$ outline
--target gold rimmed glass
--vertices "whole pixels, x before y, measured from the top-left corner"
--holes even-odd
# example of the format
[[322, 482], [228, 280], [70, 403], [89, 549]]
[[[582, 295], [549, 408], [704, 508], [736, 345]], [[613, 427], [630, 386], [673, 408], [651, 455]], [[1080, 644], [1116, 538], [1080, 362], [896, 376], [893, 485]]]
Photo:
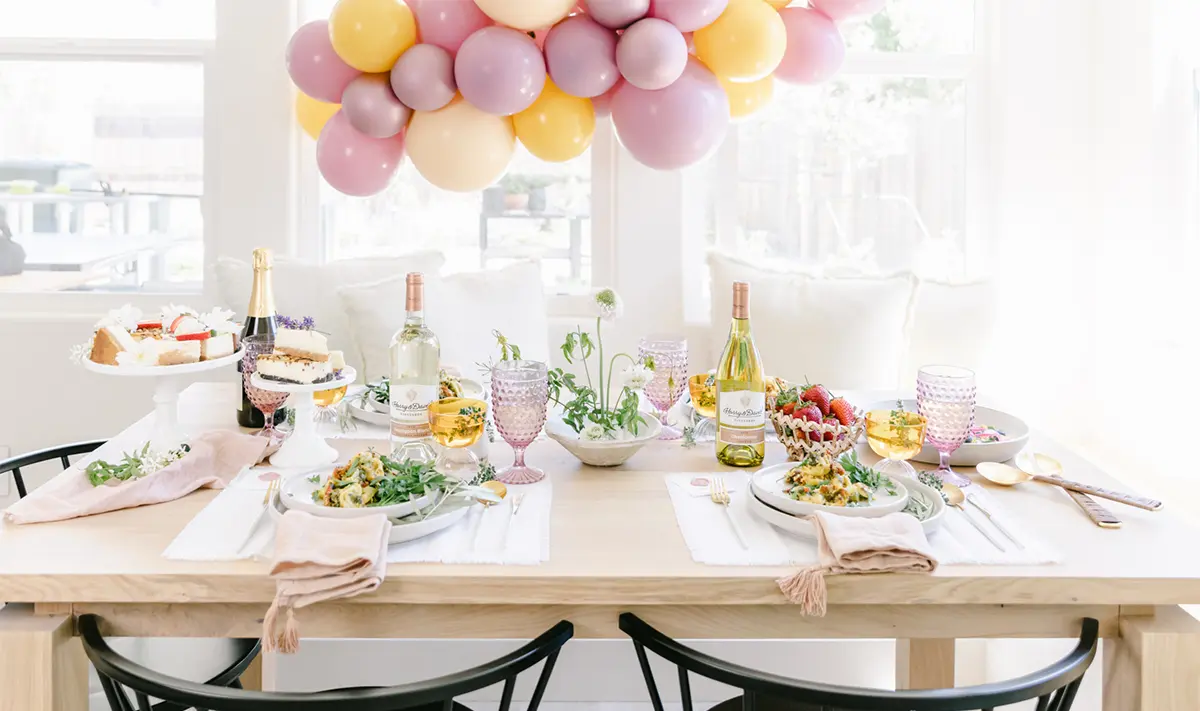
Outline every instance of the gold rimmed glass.
[[427, 409], [433, 438], [443, 448], [435, 463], [435, 469], [446, 477], [468, 481], [474, 479], [479, 469], [479, 459], [469, 448], [477, 442], [484, 432], [487, 404], [482, 400], [466, 398], [450, 398], [431, 403]]
[[881, 473], [889, 473], [915, 477], [917, 471], [906, 461], [917, 455], [923, 447], [926, 429], [926, 418], [918, 413], [895, 409], [893, 410], [874, 410], [866, 413], [866, 433], [869, 446], [882, 460], [874, 467]]

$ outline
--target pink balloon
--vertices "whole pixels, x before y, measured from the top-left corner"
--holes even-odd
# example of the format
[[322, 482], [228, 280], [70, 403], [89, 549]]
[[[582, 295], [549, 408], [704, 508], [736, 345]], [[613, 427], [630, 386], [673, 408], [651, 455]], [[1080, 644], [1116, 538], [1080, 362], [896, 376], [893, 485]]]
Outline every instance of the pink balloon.
[[466, 100], [484, 112], [505, 116], [517, 113], [529, 107], [540, 95], [546, 81], [546, 65], [542, 54], [531, 37], [520, 31], [506, 27], [495, 26], [485, 28], [471, 35], [461, 46], [455, 61], [455, 76], [458, 88]]
[[384, 190], [391, 182], [402, 163], [405, 153], [403, 132], [391, 138], [373, 138], [356, 131], [351, 125], [344, 111], [338, 111], [323, 129], [317, 144], [317, 164], [326, 181], [338, 191], [351, 196], [364, 197], [374, 195]]
[[856, 17], [863, 17], [873, 15], [882, 10], [886, 4], [886, 0], [810, 0], [811, 6], [836, 22], [841, 22]]
[[789, 7], [779, 11], [787, 30], [787, 48], [782, 61], [775, 72], [775, 76], [782, 81], [797, 84], [815, 84], [823, 82], [834, 76], [840, 68], [845, 58], [845, 44], [834, 22], [820, 12], [804, 7]]
[[617, 46], [617, 64], [623, 77], [633, 86], [646, 90], [656, 90], [665, 88], [677, 80], [683, 72], [688, 62], [688, 49], [686, 40], [676, 27], [663, 19], [646, 18], [629, 27], [622, 35]]
[[549, 32], [553, 28], [544, 28], [536, 30], [531, 33], [535, 43], [539, 50], [544, 50], [545, 43], [547, 40]]
[[649, 16], [659, 18], [672, 23], [682, 32], [692, 32], [712, 24], [724, 11], [730, 0], [652, 0]]
[[359, 71], [348, 65], [338, 56], [332, 45], [327, 21], [321, 20], [308, 23], [299, 28], [289, 42], [286, 53], [287, 70], [293, 82], [306, 95], [323, 102], [340, 104], [343, 93], [350, 82], [360, 75]]
[[352, 127], [361, 133], [374, 138], [390, 138], [401, 132], [407, 125], [413, 111], [398, 99], [393, 92], [388, 74], [366, 74], [355, 79], [347, 88], [343, 95], [342, 110]]
[[391, 71], [391, 87], [398, 99], [415, 111], [434, 111], [444, 107], [454, 98], [457, 88], [454, 73], [454, 59], [450, 52], [442, 47], [431, 44], [417, 44], [403, 54]]
[[681, 77], [667, 88], [656, 91], [641, 90], [626, 81], [615, 94], [612, 104], [612, 118], [620, 141], [639, 162], [657, 170], [674, 170], [694, 164], [710, 156], [722, 143], [730, 122], [730, 111], [728, 99], [716, 76], [695, 58], [689, 60]]
[[618, 79], [617, 83], [608, 91], [592, 99], [594, 110], [597, 118], [605, 118], [611, 116], [612, 110], [612, 102], [615, 95], [626, 82], [622, 79]]
[[551, 29], [546, 41], [545, 56], [551, 78], [564, 92], [578, 97], [589, 98], [599, 96], [612, 88], [620, 77], [616, 61], [617, 36], [613, 31], [603, 27], [586, 15], [577, 15], [564, 19]]
[[623, 29], [646, 16], [650, 8], [650, 0], [588, 0], [586, 5], [588, 14], [599, 24], [610, 29]]
[[457, 52], [467, 37], [481, 29], [493, 25], [492, 20], [470, 0], [421, 0], [409, 3], [415, 14], [422, 42], [439, 46], [453, 54]]

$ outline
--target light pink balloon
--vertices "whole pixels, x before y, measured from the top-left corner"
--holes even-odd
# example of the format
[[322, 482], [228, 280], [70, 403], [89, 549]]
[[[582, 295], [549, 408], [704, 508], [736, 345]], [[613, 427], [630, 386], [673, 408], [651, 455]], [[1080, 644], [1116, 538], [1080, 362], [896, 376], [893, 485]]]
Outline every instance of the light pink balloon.
[[834, 76], [841, 67], [845, 57], [845, 44], [834, 22], [821, 13], [806, 7], [788, 7], [778, 12], [784, 21], [787, 33], [787, 47], [784, 57], [775, 72], [775, 77], [784, 82], [798, 84], [815, 84], [823, 82]]
[[403, 131], [412, 115], [412, 109], [402, 103], [393, 92], [388, 74], [367, 74], [354, 79], [343, 94], [342, 110], [352, 127], [361, 133], [374, 138], [390, 138]]
[[724, 12], [729, 0], [652, 0], [649, 16], [662, 19], [672, 23], [682, 32], [693, 32], [711, 24]]
[[689, 60], [682, 76], [667, 88], [656, 91], [641, 90], [627, 82], [621, 85], [612, 101], [612, 119], [620, 141], [636, 160], [652, 168], [660, 170], [674, 170], [694, 164], [712, 155], [724, 140], [730, 121], [730, 110], [727, 96], [715, 75], [695, 58]]
[[328, 22], [323, 19], [305, 24], [296, 31], [288, 45], [286, 53], [287, 70], [293, 82], [306, 95], [323, 102], [340, 104], [343, 93], [350, 82], [360, 75], [359, 71], [348, 65], [338, 56], [332, 45]]
[[597, 118], [605, 118], [611, 116], [612, 110], [612, 102], [615, 95], [626, 82], [622, 79], [618, 79], [617, 83], [608, 91], [592, 99], [594, 110]]
[[534, 31], [531, 33], [536, 45], [539, 50], [543, 50], [549, 33], [552, 28], [543, 28]]
[[557, 86], [567, 93], [578, 97], [589, 98], [599, 96], [612, 88], [620, 77], [616, 61], [617, 36], [613, 31], [603, 27], [586, 15], [575, 15], [560, 22], [551, 29], [546, 41], [545, 52], [546, 61], [551, 78]]
[[457, 52], [467, 37], [479, 30], [492, 25], [492, 20], [470, 0], [421, 0], [408, 3], [414, 12], [417, 21], [421, 42], [440, 46], [453, 54]]
[[617, 64], [623, 77], [633, 86], [646, 90], [656, 90], [665, 88], [677, 80], [683, 72], [688, 62], [688, 49], [686, 40], [676, 27], [663, 19], [647, 18], [639, 21], [625, 30], [617, 45]]
[[338, 111], [323, 129], [317, 144], [317, 164], [326, 181], [339, 192], [356, 197], [365, 197], [377, 194], [387, 188], [401, 166], [405, 153], [403, 132], [391, 138], [380, 139], [367, 136], [353, 129], [344, 111]]
[[621, 29], [626, 28], [646, 16], [650, 8], [650, 0], [586, 0], [586, 12], [599, 24], [610, 29]]
[[546, 81], [546, 67], [544, 57], [532, 38], [523, 32], [506, 27], [495, 26], [485, 28], [473, 34], [463, 43], [455, 60], [455, 77], [458, 88], [466, 100], [484, 112], [502, 116], [512, 115], [529, 107], [540, 95]]
[[442, 47], [431, 44], [417, 44], [403, 54], [391, 71], [391, 84], [393, 92], [402, 103], [417, 111], [434, 111], [444, 107], [454, 98], [457, 90], [454, 74], [454, 59], [450, 52]]
[[864, 17], [876, 14], [886, 6], [886, 0], [810, 0], [810, 5], [836, 22], [840, 22], [857, 17]]

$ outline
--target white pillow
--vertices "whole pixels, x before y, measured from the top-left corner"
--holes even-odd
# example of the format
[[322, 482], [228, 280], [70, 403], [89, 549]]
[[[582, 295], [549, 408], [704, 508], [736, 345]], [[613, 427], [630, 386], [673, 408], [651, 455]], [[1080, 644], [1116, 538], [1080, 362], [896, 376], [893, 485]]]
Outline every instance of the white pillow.
[[997, 308], [996, 290], [994, 284], [986, 281], [955, 284], [921, 280], [917, 287], [908, 327], [909, 343], [901, 374], [901, 384], [906, 387], [913, 387], [917, 370], [922, 366], [935, 363], [946, 363], [970, 368], [979, 373], [986, 369], [986, 359], [992, 342]]
[[[478, 378], [476, 364], [499, 356], [492, 330], [498, 330], [521, 348], [523, 358], [544, 361], [548, 359], [548, 320], [540, 264], [527, 260], [496, 270], [455, 274], [437, 278], [427, 278], [425, 286], [426, 321], [441, 341], [441, 365], [457, 367], [466, 377]], [[391, 338], [402, 326], [405, 319], [405, 277], [401, 275], [378, 282], [344, 287], [338, 293], [358, 347], [364, 355], [364, 374], [372, 379], [389, 374], [390, 364], [388, 349]]]
[[[299, 318], [312, 315], [320, 330], [330, 335], [330, 348], [343, 350], [350, 365], [361, 368], [364, 355], [356, 346], [336, 292], [339, 287], [373, 282], [399, 275], [401, 279], [409, 272], [418, 271], [428, 275], [437, 275], [446, 261], [440, 252], [426, 251], [393, 258], [342, 260], [322, 264], [284, 257], [275, 259], [272, 271], [273, 287], [277, 311], [282, 315]], [[243, 318], [248, 304], [253, 275], [252, 264], [239, 259], [223, 258], [217, 261], [216, 270], [219, 296], [224, 305]], [[402, 297], [396, 307], [402, 315], [404, 302]]]
[[905, 327], [916, 280], [909, 274], [873, 277], [825, 277], [803, 273], [768, 272], [756, 265], [713, 252], [710, 256], [713, 298], [714, 348], [718, 354], [725, 344], [732, 307], [731, 283], [738, 280], [750, 283], [750, 311], [753, 333], [767, 374], [801, 382], [823, 383], [832, 389], [891, 389], [898, 385], [897, 375], [906, 350]]

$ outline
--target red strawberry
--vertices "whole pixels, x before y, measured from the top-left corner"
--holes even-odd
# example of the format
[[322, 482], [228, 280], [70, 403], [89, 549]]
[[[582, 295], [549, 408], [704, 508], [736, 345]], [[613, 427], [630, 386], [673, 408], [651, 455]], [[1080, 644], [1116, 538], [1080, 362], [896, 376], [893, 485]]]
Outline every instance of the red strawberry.
[[786, 415], [791, 416], [793, 413], [797, 404], [796, 402], [787, 402], [782, 408], [782, 412]]
[[831, 393], [822, 385], [808, 385], [801, 395], [802, 399], [816, 404], [822, 412], [822, 416], [828, 416], [830, 413], [830, 405], [832, 398]]
[[[815, 404], [810, 402], [802, 402], [800, 407], [796, 409], [793, 416], [799, 420], [817, 423], [821, 423], [822, 417], [819, 407]], [[821, 436], [819, 432], [813, 432], [809, 436], [810, 441], [820, 441]]]
[[[840, 425], [840, 422], [836, 416], [831, 415], [824, 417], [823, 422], [827, 425], [831, 425], [835, 426]], [[834, 431], [828, 431], [823, 434], [824, 441], [832, 441], [835, 439], [835, 435]]]
[[855, 423], [857, 419], [852, 406], [844, 398], [838, 397], [830, 401], [830, 411], [842, 425], [850, 425]]

